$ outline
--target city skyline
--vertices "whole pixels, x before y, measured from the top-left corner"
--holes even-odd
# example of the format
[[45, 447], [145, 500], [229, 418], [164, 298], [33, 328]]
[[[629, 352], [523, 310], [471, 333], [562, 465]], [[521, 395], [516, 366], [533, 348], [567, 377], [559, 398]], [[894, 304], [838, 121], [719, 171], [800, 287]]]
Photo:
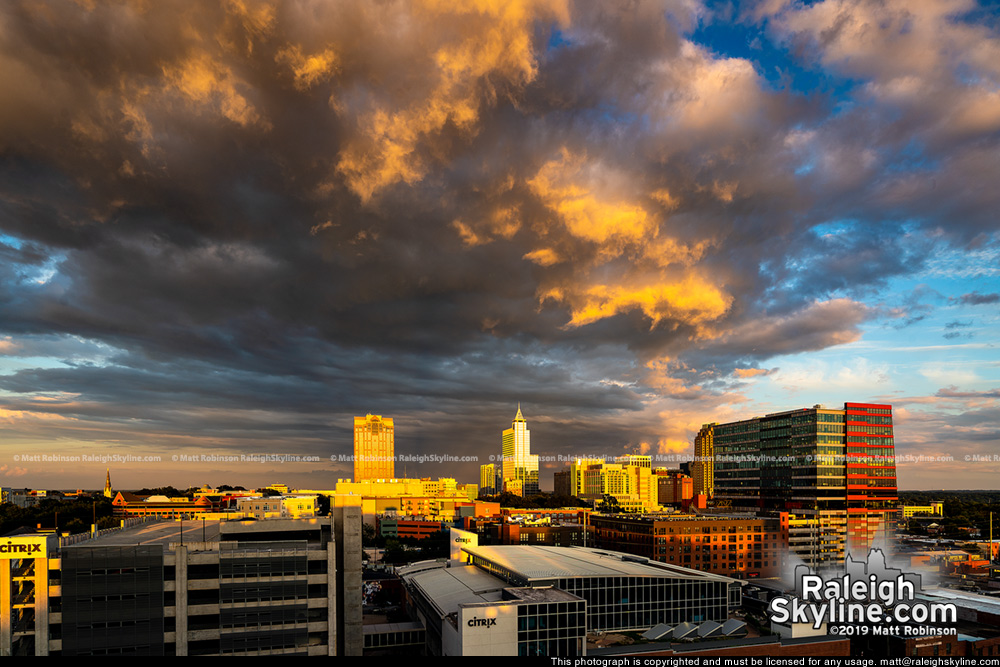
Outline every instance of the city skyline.
[[[892, 404], [900, 489], [995, 488], [1000, 468], [1000, 190], [1000, 68], [997, 9], [976, 3], [818, 2], [589, 4], [553, 0], [445, 5], [435, 2], [51, 4], [24, 1], [0, 6], [0, 58], [5, 94], [0, 113], [0, 485], [54, 488], [98, 485], [108, 465], [122, 487], [272, 482], [313, 489], [353, 475], [351, 418], [362, 413], [392, 415], [401, 435], [396, 454], [480, 458], [476, 461], [404, 462], [396, 475], [474, 479], [496, 448], [496, 432], [519, 400], [531, 414], [536, 453], [553, 456], [690, 453], [698, 428], [814, 404]], [[540, 462], [542, 489], [565, 462]], [[20, 460], [38, 454], [97, 458], [63, 462]], [[299, 462], [239, 461], [249, 455], [300, 457]]]

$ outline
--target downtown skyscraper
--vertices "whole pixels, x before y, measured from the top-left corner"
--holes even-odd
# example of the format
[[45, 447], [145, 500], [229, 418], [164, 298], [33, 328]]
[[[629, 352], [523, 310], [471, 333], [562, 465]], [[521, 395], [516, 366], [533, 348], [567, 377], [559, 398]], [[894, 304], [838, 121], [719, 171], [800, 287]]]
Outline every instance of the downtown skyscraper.
[[712, 426], [715, 448], [714, 498], [728, 502], [732, 507], [757, 512], [777, 511], [787, 513], [790, 549], [810, 565], [817, 566], [841, 562], [847, 553], [863, 559], [872, 546], [887, 545], [895, 531], [895, 508], [898, 501], [891, 405], [846, 403], [841, 411], [817, 406]]
[[392, 418], [369, 414], [364, 417], [354, 417], [354, 481], [358, 482], [371, 479], [395, 479], [394, 464], [394, 424]]
[[503, 431], [502, 438], [502, 490], [525, 497], [539, 494], [538, 469], [538, 456], [530, 454], [530, 432], [527, 427], [519, 405], [518, 410], [510, 428]]

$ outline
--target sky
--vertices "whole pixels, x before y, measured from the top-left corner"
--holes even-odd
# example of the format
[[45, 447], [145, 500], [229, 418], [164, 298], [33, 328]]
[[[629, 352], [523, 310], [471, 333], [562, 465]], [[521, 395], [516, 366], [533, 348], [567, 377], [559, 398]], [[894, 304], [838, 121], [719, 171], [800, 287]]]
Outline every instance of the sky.
[[997, 6], [958, 0], [697, 2], [471, 1], [126, 2], [13, 0], [0, 4], [0, 427], [0, 486], [100, 489], [108, 467], [116, 488], [272, 483], [324, 489], [351, 475], [353, 416], [369, 413], [394, 417], [398, 475], [476, 482], [520, 404], [541, 462], [541, 488], [575, 456], [647, 452], [674, 468], [703, 422], [724, 422], [819, 404], [838, 409], [845, 401], [892, 404], [900, 489], [995, 489], [1000, 478], [1000, 27]]

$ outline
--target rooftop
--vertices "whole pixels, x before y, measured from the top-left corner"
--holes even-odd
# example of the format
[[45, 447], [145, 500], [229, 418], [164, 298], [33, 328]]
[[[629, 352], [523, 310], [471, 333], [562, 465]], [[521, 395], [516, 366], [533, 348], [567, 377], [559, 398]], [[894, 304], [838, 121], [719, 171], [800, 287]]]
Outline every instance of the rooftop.
[[65, 549], [96, 547], [148, 545], [160, 544], [166, 549], [170, 543], [182, 541], [182, 524], [183, 526], [183, 542], [219, 541], [220, 521], [206, 521], [179, 521], [164, 521], [139, 525], [128, 529], [99, 536], [95, 539], [86, 540], [72, 545], [61, 547]]
[[432, 603], [442, 618], [458, 611], [460, 605], [501, 601], [503, 597], [503, 589], [509, 587], [507, 583], [473, 566], [440, 568], [403, 576], [405, 579], [423, 592], [425, 598]]
[[580, 547], [555, 547], [524, 545], [498, 545], [494, 546], [464, 547], [463, 551], [483, 558], [501, 567], [521, 575], [527, 579], [550, 579], [562, 577], [619, 576], [669, 577], [683, 579], [710, 579], [729, 582], [736, 581], [730, 578], [673, 565], [651, 561], [641, 557], [610, 551]]
[[103, 534], [94, 539], [85, 539], [70, 545], [64, 545], [61, 549], [147, 545], [162, 545], [165, 550], [173, 544], [195, 545], [222, 541], [241, 541], [240, 535], [247, 535], [250, 541], [259, 541], [271, 534], [275, 534], [271, 541], [282, 541], [306, 539], [288, 535], [316, 531], [317, 535], [323, 525], [329, 525], [330, 517], [296, 519], [280, 518], [271, 519], [228, 521], [195, 519], [181, 522], [168, 520], [143, 523], [132, 527]]

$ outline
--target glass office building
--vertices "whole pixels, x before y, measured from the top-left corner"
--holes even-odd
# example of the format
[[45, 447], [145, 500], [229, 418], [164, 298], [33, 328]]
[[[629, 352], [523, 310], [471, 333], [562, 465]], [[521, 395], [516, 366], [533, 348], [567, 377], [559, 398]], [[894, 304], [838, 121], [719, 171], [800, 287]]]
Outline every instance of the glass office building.
[[538, 466], [538, 456], [530, 454], [530, 432], [527, 427], [519, 405], [510, 429], [503, 430], [502, 439], [502, 491], [510, 490], [518, 495], [528, 497], [539, 494]]

